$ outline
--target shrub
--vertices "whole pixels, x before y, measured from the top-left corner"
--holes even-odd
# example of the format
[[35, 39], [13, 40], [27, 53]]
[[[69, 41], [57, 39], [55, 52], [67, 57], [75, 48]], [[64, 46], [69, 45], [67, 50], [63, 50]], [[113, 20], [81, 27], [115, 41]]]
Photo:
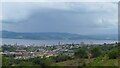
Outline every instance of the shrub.
[[93, 59], [95, 57], [99, 57], [102, 53], [101, 49], [98, 47], [96, 47], [92, 49], [91, 52]]
[[87, 56], [87, 51], [84, 49], [80, 48], [79, 50], [75, 52], [75, 57], [82, 58], [86, 58]]
[[113, 49], [108, 53], [109, 59], [116, 59], [119, 55], [118, 49], [116, 48], [114, 49]]

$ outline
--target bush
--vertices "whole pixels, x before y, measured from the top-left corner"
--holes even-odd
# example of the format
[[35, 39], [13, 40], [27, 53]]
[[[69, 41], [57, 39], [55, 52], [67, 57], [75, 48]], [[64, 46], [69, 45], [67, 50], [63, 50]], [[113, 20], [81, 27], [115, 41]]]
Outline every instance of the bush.
[[96, 47], [92, 49], [91, 52], [93, 58], [98, 57], [102, 54], [102, 52], [100, 48], [98, 47]]
[[119, 55], [118, 49], [116, 48], [114, 49], [113, 49], [108, 53], [109, 59], [116, 59]]
[[31, 60], [34, 65], [47, 66], [48, 66], [54, 61], [50, 58], [35, 58]]
[[67, 55], [59, 55], [55, 57], [54, 58], [55, 62], [57, 62], [66, 61], [71, 59], [71, 57]]
[[85, 49], [81, 48], [79, 50], [75, 52], [75, 57], [82, 58], [86, 58], [87, 56], [87, 51]]

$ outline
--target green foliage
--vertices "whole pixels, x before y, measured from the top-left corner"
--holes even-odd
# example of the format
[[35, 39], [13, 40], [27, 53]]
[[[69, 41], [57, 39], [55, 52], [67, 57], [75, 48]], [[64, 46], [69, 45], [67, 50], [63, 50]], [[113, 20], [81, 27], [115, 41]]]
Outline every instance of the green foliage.
[[55, 62], [59, 62], [68, 60], [73, 59], [71, 57], [66, 55], [61, 54], [55, 57], [54, 58]]
[[118, 66], [118, 60], [116, 59], [109, 59], [109, 57], [107, 55], [103, 57], [98, 57], [93, 60], [90, 64], [92, 66]]
[[[90, 46], [89, 45], [89, 49], [88, 50], [88, 46], [83, 46], [79, 48], [75, 48], [73, 49], [75, 52], [74, 56], [70, 56], [62, 54], [61, 54], [57, 56], [46, 58], [39, 58], [41, 57], [26, 59], [13, 59], [13, 57], [8, 57], [3, 56], [2, 60], [3, 62], [3, 66], [24, 66], [21, 68], [26, 68], [28, 66], [36, 66], [44, 68], [48, 66], [52, 66], [52, 65], [57, 67], [56, 65], [62, 66], [61, 65], [65, 66], [69, 65], [78, 66], [108, 66], [106, 65], [111, 66], [117, 66], [117, 58], [120, 57], [120, 52], [119, 54], [120, 48], [120, 47], [109, 45], [96, 45], [98, 44]], [[4, 46], [4, 50], [7, 49], [9, 51], [13, 51], [17, 48], [16, 47], [12, 47], [13, 48], [11, 49], [8, 48], [12, 48], [10, 47], [8, 47]], [[25, 50], [31, 51], [35, 51], [36, 49], [40, 49], [36, 47], [36, 48], [29, 47], [24, 49], [27, 49]], [[87, 59], [89, 53], [91, 53], [93, 57], [93, 58], [88, 59], [88, 57]], [[49, 50], [52, 50], [52, 48], [49, 48]]]
[[6, 57], [2, 57], [2, 66], [9, 66], [13, 63], [11, 63], [11, 59]]
[[2, 48], [0, 46], [0, 52], [2, 52]]
[[53, 59], [49, 58], [31, 58], [33, 59], [29, 59], [28, 62], [32, 62], [33, 65], [40, 66], [48, 66], [53, 63]]
[[23, 61], [19, 63], [18, 66], [35, 66], [31, 63], [33, 62], [27, 62]]
[[101, 49], [98, 47], [96, 47], [92, 49], [91, 50], [92, 57], [99, 57], [102, 53]]
[[117, 48], [112, 49], [108, 54], [109, 58], [110, 59], [115, 59], [119, 56], [119, 52]]
[[75, 56], [79, 58], [86, 58], [87, 56], [87, 51], [85, 49], [81, 48], [79, 50], [75, 52]]
[[17, 48], [13, 46], [9, 45], [3, 45], [2, 48], [3, 52], [6, 51], [15, 51]]

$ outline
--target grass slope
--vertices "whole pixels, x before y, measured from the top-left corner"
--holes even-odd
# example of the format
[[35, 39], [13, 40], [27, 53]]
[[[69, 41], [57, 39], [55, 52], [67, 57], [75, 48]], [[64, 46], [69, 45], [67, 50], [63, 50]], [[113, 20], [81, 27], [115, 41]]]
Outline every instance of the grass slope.
[[118, 59], [108, 59], [108, 57], [97, 57], [99, 58], [90, 59], [92, 60], [84, 59], [75, 59], [61, 62], [57, 63], [55, 63], [55, 65], [60, 66], [118, 66], [119, 64], [118, 63]]

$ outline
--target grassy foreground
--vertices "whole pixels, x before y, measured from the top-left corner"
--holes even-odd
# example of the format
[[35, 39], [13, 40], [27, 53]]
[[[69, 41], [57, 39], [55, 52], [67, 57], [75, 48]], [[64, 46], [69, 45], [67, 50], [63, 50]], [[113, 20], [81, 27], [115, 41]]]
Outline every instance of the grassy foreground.
[[70, 60], [57, 63], [55, 63], [55, 65], [60, 66], [118, 66], [119, 65], [118, 61], [120, 60], [116, 59], [109, 59], [105, 57], [97, 57], [99, 58], [89, 59], [91, 60], [85, 59], [78, 59], [80, 58], [76, 59]]

